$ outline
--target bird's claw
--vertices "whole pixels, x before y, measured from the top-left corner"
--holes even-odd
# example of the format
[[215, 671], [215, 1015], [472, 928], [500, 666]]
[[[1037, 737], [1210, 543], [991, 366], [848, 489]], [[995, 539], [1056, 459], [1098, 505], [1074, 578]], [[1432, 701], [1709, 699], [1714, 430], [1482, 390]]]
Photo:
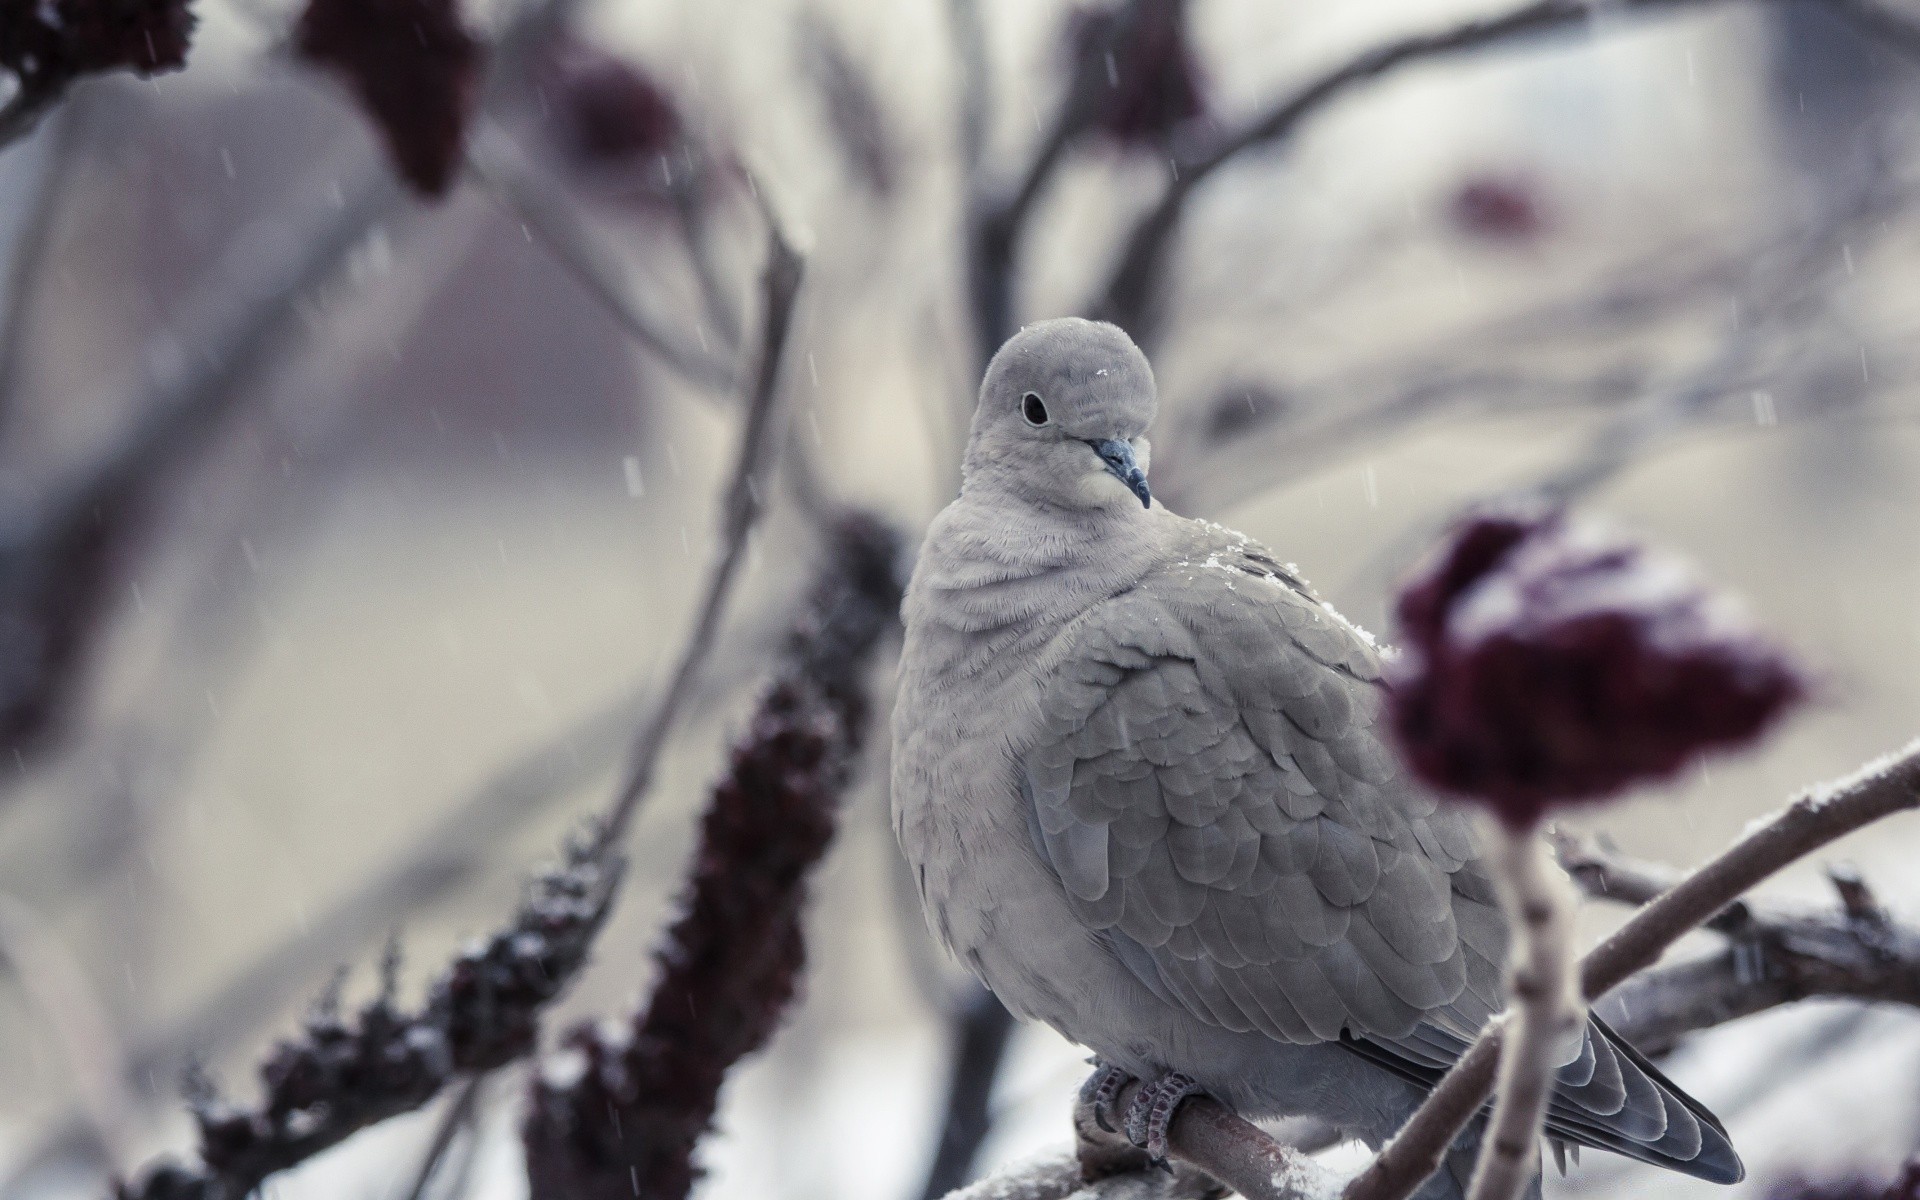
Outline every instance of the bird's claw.
[[1097, 1068], [1082, 1087], [1081, 1096], [1099, 1127], [1107, 1133], [1119, 1132], [1114, 1123], [1116, 1103], [1121, 1092], [1135, 1077], [1114, 1065], [1095, 1059]]
[[1145, 1152], [1155, 1165], [1166, 1167], [1168, 1158], [1168, 1132], [1173, 1118], [1181, 1103], [1203, 1091], [1196, 1081], [1182, 1072], [1170, 1072], [1143, 1086], [1127, 1109], [1124, 1120], [1125, 1132], [1130, 1141]]

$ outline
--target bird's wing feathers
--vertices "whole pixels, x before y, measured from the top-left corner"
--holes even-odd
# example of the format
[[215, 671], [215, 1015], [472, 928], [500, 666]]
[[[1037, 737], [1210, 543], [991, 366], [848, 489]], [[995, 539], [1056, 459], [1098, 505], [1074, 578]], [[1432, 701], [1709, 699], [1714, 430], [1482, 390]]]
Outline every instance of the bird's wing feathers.
[[1501, 927], [1466, 818], [1401, 785], [1397, 766], [1374, 726], [1380, 660], [1366, 640], [1269, 561], [1228, 547], [1154, 577], [1098, 607], [1073, 629], [1070, 655], [1041, 699], [1045, 733], [1023, 760], [1040, 845], [1087, 924], [1146, 951], [1123, 954], [1154, 986], [1204, 1021], [1296, 1042], [1332, 1041], [1344, 1032], [1390, 1041], [1410, 1036], [1424, 1022], [1470, 1034], [1497, 1009]]
[[[1101, 604], [1067, 631], [1066, 655], [1041, 694], [1042, 735], [1020, 757], [1036, 846], [1062, 882], [1078, 915], [1153, 992], [1205, 1023], [1297, 1043], [1336, 1040], [1406, 1078], [1430, 1087], [1499, 1008], [1507, 932], [1468, 818], [1406, 782], [1376, 726], [1380, 661], [1371, 643], [1256, 547], [1216, 541], [1202, 553]], [[1714, 1178], [1737, 1177], [1738, 1160], [1706, 1114], [1597, 1023], [1567, 1054], [1548, 1121], [1549, 1134]]]

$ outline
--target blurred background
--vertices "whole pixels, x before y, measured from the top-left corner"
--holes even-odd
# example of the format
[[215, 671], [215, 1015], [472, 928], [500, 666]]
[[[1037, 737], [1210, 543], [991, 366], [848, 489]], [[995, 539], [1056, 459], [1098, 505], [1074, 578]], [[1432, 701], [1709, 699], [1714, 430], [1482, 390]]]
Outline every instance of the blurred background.
[[[1342, 612], [1383, 631], [1392, 584], [1446, 517], [1477, 497], [1547, 483], [1704, 564], [1819, 668], [1820, 701], [1759, 750], [1590, 818], [1632, 852], [1682, 867], [1706, 857], [1797, 789], [1907, 741], [1920, 723], [1920, 180], [1914, 40], [1865, 30], [1824, 2], [1598, 5], [1573, 26], [1380, 73], [1195, 184], [1141, 303], [1116, 307], [1108, 275], [1191, 146], [1211, 145], [1363, 49], [1496, 10], [1450, 0], [1162, 3], [1142, 44], [1090, 53], [1112, 11], [1022, 0], [636, 0], [591, 4], [515, 78], [489, 81], [463, 173], [435, 204], [399, 192], [373, 132], [341, 88], [285, 49], [296, 12], [269, 0], [204, 0], [189, 71], [91, 81], [0, 159], [0, 682], [7, 698], [0, 809], [0, 1196], [101, 1196], [108, 1173], [191, 1142], [180, 1086], [190, 1061], [243, 1097], [255, 1063], [345, 965], [348, 997], [368, 995], [383, 942], [398, 936], [408, 990], [511, 910], [528, 871], [611, 790], [630, 734], [683, 639], [716, 530], [764, 239], [746, 173], [775, 187], [811, 251], [785, 376], [789, 453], [717, 651], [635, 832], [628, 888], [591, 968], [548, 1023], [624, 1010], [645, 993], [703, 800], [813, 562], [821, 503], [866, 505], [916, 537], [952, 493], [982, 356], [1020, 321], [1089, 310], [1122, 317], [1152, 355], [1163, 394], [1151, 476], [1171, 509], [1237, 526], [1293, 560]], [[940, 1140], [958, 1018], [975, 999], [927, 936], [889, 831], [880, 732], [817, 885], [805, 995], [776, 1042], [729, 1081], [704, 1196], [764, 1200], [915, 1200]], [[1920, 1142], [1920, 1018], [1825, 1002], [1780, 1010], [1689, 1039], [1667, 1066], [1730, 1124], [1752, 1178], [1727, 1192], [1591, 1155], [1548, 1195], [1764, 1196], [1787, 1173], [1890, 1169]], [[1084, 1054], [1043, 1029], [1018, 1029], [992, 1082], [976, 1171], [1064, 1143]], [[269, 1184], [274, 1197], [403, 1197], [436, 1122], [433, 1110], [388, 1122]], [[438, 1195], [523, 1196], [514, 1123], [525, 1074], [506, 1073], [486, 1090], [468, 1167]], [[1110, 89], [1033, 188], [993, 299], [982, 217], [1019, 190], [1087, 73]], [[1916, 915], [1920, 829], [1898, 819], [1841, 845], [1896, 914]], [[1826, 901], [1815, 863], [1768, 886]], [[489, 8], [465, 14], [483, 32], [512, 19]], [[1591, 936], [1620, 915], [1589, 905]]]

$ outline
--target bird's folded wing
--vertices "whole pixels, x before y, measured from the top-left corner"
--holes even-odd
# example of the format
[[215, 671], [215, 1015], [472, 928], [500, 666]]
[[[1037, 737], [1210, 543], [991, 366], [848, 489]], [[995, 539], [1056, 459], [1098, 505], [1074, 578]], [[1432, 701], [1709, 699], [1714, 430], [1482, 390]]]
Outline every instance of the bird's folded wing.
[[[1099, 606], [1061, 635], [1071, 643], [1041, 697], [1043, 736], [1021, 755], [1034, 843], [1060, 879], [1077, 914], [1151, 991], [1205, 1023], [1297, 1043], [1335, 1041], [1421, 1086], [1431, 1087], [1499, 1008], [1507, 932], [1469, 822], [1405, 780], [1377, 730], [1379, 659], [1369, 642], [1263, 555], [1216, 548]], [[1596, 1021], [1565, 1047], [1547, 1123], [1549, 1134], [1721, 1181], [1740, 1178], [1741, 1165], [1717, 1122]]]
[[1066, 659], [1041, 696], [1044, 735], [1022, 758], [1036, 843], [1061, 880], [1077, 912], [1152, 990], [1206, 1022], [1299, 1043], [1333, 1040], [1346, 1033], [1392, 1044], [1426, 1025], [1469, 1037], [1497, 1008], [1504, 933], [1467, 819], [1406, 784], [1376, 728], [1379, 658], [1366, 638], [1255, 551], [1212, 547], [1098, 607], [1069, 630]]

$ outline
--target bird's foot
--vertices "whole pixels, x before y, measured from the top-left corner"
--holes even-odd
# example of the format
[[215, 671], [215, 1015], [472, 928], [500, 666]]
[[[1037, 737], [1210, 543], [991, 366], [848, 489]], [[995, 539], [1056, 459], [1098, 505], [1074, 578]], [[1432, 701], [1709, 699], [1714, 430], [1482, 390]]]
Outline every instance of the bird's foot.
[[1101, 1129], [1108, 1133], [1117, 1133], [1117, 1101], [1121, 1092], [1135, 1077], [1122, 1069], [1098, 1059], [1093, 1059], [1096, 1069], [1083, 1085], [1080, 1097]]
[[1143, 1086], [1128, 1108], [1124, 1118], [1124, 1129], [1130, 1141], [1145, 1152], [1156, 1165], [1165, 1166], [1168, 1158], [1168, 1130], [1180, 1104], [1189, 1098], [1202, 1093], [1201, 1087], [1188, 1074], [1177, 1072], [1170, 1072]]

